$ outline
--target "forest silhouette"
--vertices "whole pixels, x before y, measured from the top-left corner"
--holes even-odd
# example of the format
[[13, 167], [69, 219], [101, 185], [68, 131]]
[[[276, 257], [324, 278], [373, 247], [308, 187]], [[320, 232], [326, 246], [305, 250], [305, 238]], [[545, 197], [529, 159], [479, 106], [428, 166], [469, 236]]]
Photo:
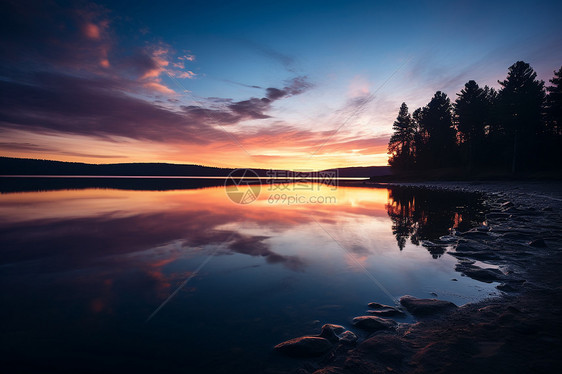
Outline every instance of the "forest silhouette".
[[415, 170], [425, 171], [433, 169], [459, 169], [471, 174], [491, 171], [516, 173], [543, 170], [560, 170], [562, 161], [562, 67], [555, 73], [547, 88], [543, 80], [537, 80], [537, 74], [527, 62], [519, 61], [509, 67], [506, 79], [498, 82], [501, 88], [497, 90], [488, 86], [480, 87], [473, 79], [466, 83], [453, 103], [444, 92], [437, 91], [426, 107], [416, 109], [410, 114], [406, 103], [402, 103], [396, 120], [393, 125], [393, 134], [388, 144], [389, 164], [398, 173]]

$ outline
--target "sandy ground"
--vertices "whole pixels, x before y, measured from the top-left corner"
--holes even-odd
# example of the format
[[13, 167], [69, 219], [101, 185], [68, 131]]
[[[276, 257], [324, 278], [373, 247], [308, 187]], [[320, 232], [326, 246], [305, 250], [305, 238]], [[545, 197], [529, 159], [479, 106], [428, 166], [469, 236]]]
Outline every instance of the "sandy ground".
[[[487, 226], [464, 233], [457, 233], [453, 238], [457, 243], [456, 255], [459, 260], [458, 271], [475, 279], [501, 282], [502, 296], [463, 306], [452, 311], [418, 319], [416, 323], [400, 325], [395, 329], [376, 332], [355, 346], [340, 344], [320, 359], [304, 361], [298, 373], [471, 373], [559, 373], [562, 362], [562, 183], [554, 182], [495, 183], [491, 182], [437, 182], [433, 183], [399, 183], [399, 185], [423, 186], [434, 189], [448, 189], [483, 192], [490, 210], [486, 217]], [[501, 274], [474, 266], [472, 259], [500, 266]]]

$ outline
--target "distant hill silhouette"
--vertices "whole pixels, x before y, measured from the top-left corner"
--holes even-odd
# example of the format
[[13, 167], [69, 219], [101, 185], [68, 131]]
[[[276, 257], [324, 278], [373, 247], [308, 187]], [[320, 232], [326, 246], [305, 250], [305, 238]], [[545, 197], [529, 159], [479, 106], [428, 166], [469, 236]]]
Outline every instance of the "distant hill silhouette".
[[[54, 175], [115, 176], [200, 176], [217, 177], [226, 176], [235, 169], [186, 164], [154, 163], [129, 163], [107, 164], [93, 164], [34, 159], [0, 157], [0, 175]], [[370, 167], [355, 167], [332, 169], [328, 171], [337, 170], [340, 177], [366, 177], [386, 175], [390, 174], [390, 168], [386, 166], [372, 166]], [[261, 177], [267, 177], [270, 169], [252, 169]], [[278, 171], [280, 175], [286, 175], [286, 171]]]

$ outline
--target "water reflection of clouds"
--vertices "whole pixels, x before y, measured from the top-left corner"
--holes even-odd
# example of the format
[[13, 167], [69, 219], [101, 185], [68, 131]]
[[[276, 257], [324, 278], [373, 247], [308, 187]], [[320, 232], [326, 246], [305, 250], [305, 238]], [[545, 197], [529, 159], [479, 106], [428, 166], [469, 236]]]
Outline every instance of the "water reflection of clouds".
[[[270, 205], [263, 194], [254, 204], [238, 205], [229, 201], [222, 188], [179, 191], [76, 190], [2, 195], [0, 203], [1, 239], [3, 250], [2, 265], [16, 264], [11, 271], [39, 274], [83, 271], [74, 281], [78, 283], [97, 283], [100, 290], [91, 305], [91, 311], [110, 310], [109, 291], [124, 281], [139, 283], [144, 290], [141, 299], [164, 296], [187, 276], [199, 258], [218, 246], [223, 246], [215, 255], [238, 254], [264, 259], [266, 264], [283, 266], [292, 271], [304, 271], [310, 263], [343, 259], [351, 270], [359, 271], [358, 262], [363, 266], [369, 266], [370, 258], [376, 254], [379, 262], [383, 259], [394, 232], [399, 244], [412, 234], [412, 242], [429, 236], [436, 230], [440, 233], [458, 222], [458, 213], [450, 212], [452, 202], [436, 204], [437, 214], [427, 204], [428, 199], [414, 199], [409, 191], [380, 189], [340, 187], [337, 191], [328, 191], [337, 197], [337, 204], [318, 204], [303, 206]], [[346, 248], [344, 254], [331, 237]], [[394, 224], [393, 231], [389, 229], [388, 215]]]
[[[393, 225], [403, 217], [416, 225], [418, 214], [429, 228], [451, 223], [447, 213], [444, 220], [430, 211], [431, 203], [418, 204], [416, 216], [392, 216], [396, 193], [390, 201], [387, 189], [341, 187], [335, 192], [338, 204], [293, 205], [270, 205], [265, 194], [254, 203], [242, 206], [231, 202], [222, 188], [168, 191], [80, 190], [0, 194], [1, 291], [9, 307], [0, 312], [1, 319], [9, 322], [8, 331], [14, 335], [25, 331], [27, 341], [50, 342], [48, 346], [37, 343], [34, 351], [64, 354], [89, 343], [94, 351], [101, 341], [108, 345], [109, 355], [131, 346], [148, 350], [162, 344], [170, 353], [177, 341], [190, 341], [189, 350], [203, 356], [210, 349], [202, 341], [227, 341], [233, 346], [241, 344], [235, 335], [225, 336], [224, 331], [237, 331], [241, 325], [257, 344], [267, 344], [274, 325], [279, 334], [297, 321], [321, 319], [336, 323], [374, 299], [387, 302], [387, 298], [366, 275], [373, 274], [395, 296], [407, 293], [426, 297], [425, 289], [463, 294], [473, 281], [462, 278], [453, 283], [455, 258], [445, 257], [435, 261], [425, 248], [409, 243], [399, 252]], [[210, 254], [216, 257], [196, 275], [146, 329], [145, 339], [138, 339], [138, 331], [153, 310], [197, 270]], [[342, 311], [318, 309], [336, 303]], [[440, 211], [447, 211], [451, 206], [436, 204]], [[418, 232], [427, 236], [432, 231], [424, 229]]]

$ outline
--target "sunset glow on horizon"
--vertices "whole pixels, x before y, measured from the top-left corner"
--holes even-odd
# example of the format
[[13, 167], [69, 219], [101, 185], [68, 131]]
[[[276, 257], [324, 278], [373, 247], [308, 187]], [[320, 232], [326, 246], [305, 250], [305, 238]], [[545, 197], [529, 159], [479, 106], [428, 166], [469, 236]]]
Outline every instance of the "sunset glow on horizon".
[[163, 162], [212, 166], [318, 170], [336, 167], [388, 165], [387, 145], [400, 104], [405, 101], [412, 110], [426, 104], [436, 90], [444, 91], [452, 100], [469, 79], [497, 88], [511, 64], [521, 59], [531, 64], [540, 79], [548, 81], [562, 60], [560, 24], [561, 4], [553, 1], [488, 3], [480, 2], [379, 3], [364, 1], [321, 1], [276, 3], [195, 1], [159, 3], [147, 1], [46, 2], [8, 1], [0, 5], [5, 16], [0, 43], [1, 59], [0, 156], [94, 163]]

